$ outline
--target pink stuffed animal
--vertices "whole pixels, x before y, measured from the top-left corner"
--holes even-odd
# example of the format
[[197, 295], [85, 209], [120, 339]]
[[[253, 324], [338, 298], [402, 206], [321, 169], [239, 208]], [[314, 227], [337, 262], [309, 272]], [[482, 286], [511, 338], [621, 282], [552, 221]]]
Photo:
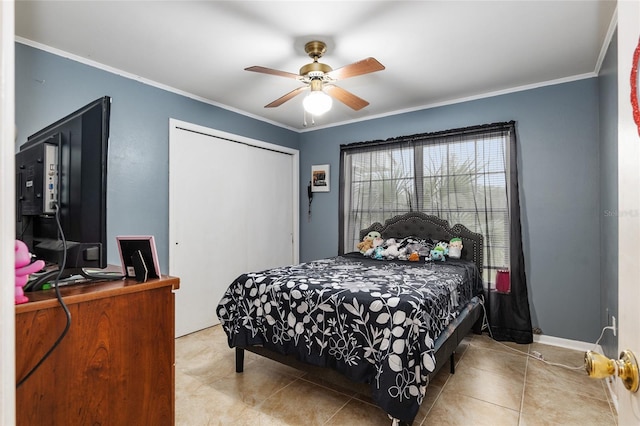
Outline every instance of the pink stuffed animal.
[[23, 287], [28, 281], [29, 274], [36, 272], [44, 268], [45, 262], [39, 259], [31, 264], [31, 256], [25, 243], [16, 239], [15, 246], [15, 304], [20, 304], [30, 301], [24, 294]]

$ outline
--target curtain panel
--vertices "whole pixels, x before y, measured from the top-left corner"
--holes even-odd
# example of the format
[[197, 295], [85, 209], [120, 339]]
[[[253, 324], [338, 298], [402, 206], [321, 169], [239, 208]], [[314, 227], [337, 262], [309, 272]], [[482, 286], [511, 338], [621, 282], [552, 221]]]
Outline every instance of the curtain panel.
[[410, 211], [419, 211], [448, 220], [451, 225], [459, 223], [484, 236], [483, 276], [491, 332], [496, 339], [527, 343], [532, 341], [531, 326], [522, 248], [517, 168], [516, 134], [515, 121], [380, 140], [341, 145], [339, 216], [339, 254], [354, 251], [359, 238], [359, 230], [370, 225]]

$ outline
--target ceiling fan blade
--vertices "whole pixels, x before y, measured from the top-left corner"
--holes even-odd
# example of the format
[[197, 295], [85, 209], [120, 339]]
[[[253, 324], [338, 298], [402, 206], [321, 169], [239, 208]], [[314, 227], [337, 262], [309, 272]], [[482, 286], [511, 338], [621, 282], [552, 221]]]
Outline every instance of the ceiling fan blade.
[[370, 57], [329, 72], [327, 75], [331, 78], [337, 80], [344, 79], [356, 76], [383, 70], [386, 68], [374, 58]]
[[252, 66], [244, 69], [247, 71], [249, 71], [267, 74], [279, 76], [290, 78], [299, 79], [300, 75], [292, 73], [273, 69], [259, 66]]
[[369, 102], [361, 98], [346, 90], [334, 85], [325, 85], [324, 90], [331, 96], [353, 109], [357, 111], [369, 105]]
[[292, 98], [306, 90], [307, 90], [307, 86], [304, 86], [297, 88], [281, 97], [266, 105], [265, 104], [265, 108], [277, 107], [281, 105]]

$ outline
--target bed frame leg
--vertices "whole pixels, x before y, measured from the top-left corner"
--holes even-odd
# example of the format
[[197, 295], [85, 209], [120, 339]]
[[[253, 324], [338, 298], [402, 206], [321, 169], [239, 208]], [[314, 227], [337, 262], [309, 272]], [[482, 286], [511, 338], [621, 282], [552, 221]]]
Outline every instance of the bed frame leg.
[[483, 334], [482, 333], [483, 321], [483, 317], [481, 316], [474, 324], [474, 325], [472, 329], [474, 334], [479, 335]]
[[455, 360], [454, 356], [455, 354], [455, 350], [450, 356], [450, 374], [455, 374]]
[[244, 349], [236, 347], [235, 349], [236, 353], [236, 373], [242, 373], [243, 371], [244, 357]]

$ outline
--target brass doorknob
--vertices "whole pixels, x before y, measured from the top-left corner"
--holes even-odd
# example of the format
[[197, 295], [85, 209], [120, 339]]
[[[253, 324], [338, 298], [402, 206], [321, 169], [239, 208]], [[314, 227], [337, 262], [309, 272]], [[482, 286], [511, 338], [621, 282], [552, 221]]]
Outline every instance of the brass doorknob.
[[626, 389], [632, 392], [637, 392], [640, 384], [638, 368], [638, 364], [634, 355], [630, 350], [624, 350], [620, 355], [620, 360], [610, 359], [601, 354], [591, 351], [585, 352], [585, 368], [588, 375], [593, 378], [605, 378], [611, 376], [618, 375], [621, 379]]

